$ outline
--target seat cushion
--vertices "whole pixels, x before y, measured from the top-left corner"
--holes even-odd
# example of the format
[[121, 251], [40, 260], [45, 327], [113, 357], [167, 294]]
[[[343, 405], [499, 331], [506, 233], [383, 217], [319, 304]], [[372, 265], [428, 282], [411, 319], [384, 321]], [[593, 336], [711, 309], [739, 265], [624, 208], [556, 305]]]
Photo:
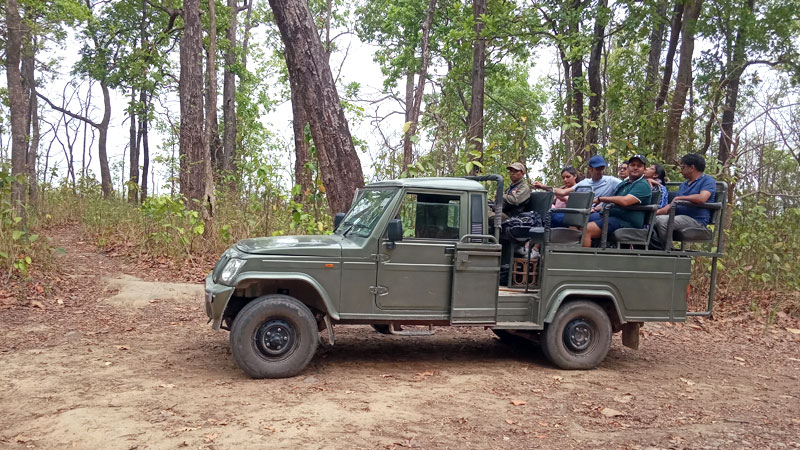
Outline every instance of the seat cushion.
[[692, 227], [673, 231], [673, 238], [678, 241], [709, 241], [713, 239], [713, 232], [709, 229], [705, 227]]
[[613, 239], [618, 242], [643, 242], [646, 240], [648, 231], [647, 229], [621, 228], [613, 232]]
[[578, 243], [581, 238], [581, 230], [577, 230], [569, 228], [552, 228], [550, 234], [550, 243], [571, 243], [573, 242]]

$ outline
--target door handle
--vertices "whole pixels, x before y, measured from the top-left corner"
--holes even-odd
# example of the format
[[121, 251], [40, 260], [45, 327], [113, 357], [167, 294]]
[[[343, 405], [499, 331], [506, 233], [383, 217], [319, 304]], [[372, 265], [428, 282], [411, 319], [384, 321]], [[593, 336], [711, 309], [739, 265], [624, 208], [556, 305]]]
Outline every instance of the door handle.
[[444, 248], [444, 253], [450, 255], [455, 255], [456, 251], [456, 250], [454, 247]]

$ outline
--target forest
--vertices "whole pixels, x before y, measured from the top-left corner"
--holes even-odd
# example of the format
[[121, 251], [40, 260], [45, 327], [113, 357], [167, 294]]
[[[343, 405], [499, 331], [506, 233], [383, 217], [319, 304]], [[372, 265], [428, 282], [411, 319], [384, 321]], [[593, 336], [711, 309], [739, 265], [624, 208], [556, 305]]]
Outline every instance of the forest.
[[[504, 173], [507, 163], [518, 161], [532, 169], [527, 176], [557, 185], [561, 168], [572, 165], [583, 171], [590, 156], [603, 154], [613, 169], [635, 152], [667, 167], [669, 181], [682, 181], [676, 164], [682, 154], [704, 154], [711, 175], [730, 184], [721, 289], [751, 308], [800, 317], [800, 87], [800, 0], [365, 0], [355, 3], [338, 0], [183, 0], [4, 0], [2, 19], [3, 84], [0, 92], [0, 295], [23, 303], [41, 276], [55, 269], [53, 255], [63, 250], [50, 244], [46, 236], [66, 224], [78, 224], [85, 237], [98, 247], [145, 261], [167, 261], [204, 270], [231, 243], [245, 236], [330, 233], [333, 213], [347, 210], [356, 189], [366, 182], [389, 178]], [[360, 70], [355, 48], [368, 49], [382, 77], [370, 88], [347, 75]], [[767, 304], [755, 304], [748, 292], [769, 292]]]

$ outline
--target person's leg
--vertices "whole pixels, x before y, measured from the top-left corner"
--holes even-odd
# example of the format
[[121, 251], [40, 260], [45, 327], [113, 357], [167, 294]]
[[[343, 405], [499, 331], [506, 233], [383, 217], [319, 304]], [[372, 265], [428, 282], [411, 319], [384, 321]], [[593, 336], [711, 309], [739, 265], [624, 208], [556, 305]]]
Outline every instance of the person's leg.
[[582, 247], [591, 247], [591, 243], [592, 239], [596, 239], [600, 237], [602, 233], [602, 227], [603, 221], [602, 214], [596, 212], [590, 214], [589, 219], [582, 243]]
[[[654, 242], [654, 248], [659, 249], [666, 249], [672, 245], [672, 241], [671, 236], [667, 239], [667, 229], [669, 218], [666, 214], [655, 218], [654, 226], [657, 238], [657, 242]], [[687, 228], [702, 227], [702, 225], [693, 218], [685, 215], [675, 215], [674, 220], [673, 231]]]
[[654, 229], [655, 233], [653, 237], [653, 247], [657, 249], [664, 249], [665, 247], [667, 227], [669, 219], [667, 215], [660, 215], [655, 217], [654, 224]]
[[551, 217], [551, 228], [559, 228], [564, 227], [564, 213], [553, 213]]

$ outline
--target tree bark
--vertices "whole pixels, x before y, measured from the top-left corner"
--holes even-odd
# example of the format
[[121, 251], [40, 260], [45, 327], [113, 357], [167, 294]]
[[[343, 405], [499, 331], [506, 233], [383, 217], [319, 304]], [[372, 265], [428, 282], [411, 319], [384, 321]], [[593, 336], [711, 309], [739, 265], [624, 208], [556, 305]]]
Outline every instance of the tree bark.
[[[413, 161], [413, 146], [412, 137], [416, 134], [420, 112], [422, 99], [427, 78], [427, 71], [430, 57], [429, 40], [430, 31], [436, 6], [436, 0], [430, 0], [428, 6], [425, 19], [422, 25], [421, 50], [421, 58], [417, 85], [413, 95], [413, 104], [407, 114], [406, 122], [410, 124], [404, 135], [404, 148], [403, 171], [407, 172], [409, 167]], [[407, 101], [406, 108], [410, 106]], [[408, 101], [408, 91], [407, 96]]]
[[[571, 111], [578, 126], [572, 128], [573, 137], [572, 135], [573, 154], [580, 156], [582, 161], [586, 162], [591, 155], [589, 153], [585, 146], [584, 101], [584, 95], [581, 84], [584, 78], [583, 69], [583, 56], [574, 47], [572, 50], [573, 54], [570, 63], [571, 80], [572, 84], [572, 99]], [[580, 19], [576, 17], [570, 17], [568, 25], [569, 32], [573, 39], [577, 39], [578, 33], [580, 33]], [[579, 15], [578, 11], [581, 6], [581, 0], [573, 0], [570, 6], [571, 15]]]
[[[719, 146], [718, 159], [724, 169], [729, 167], [728, 162], [731, 156], [731, 150], [733, 143], [733, 127], [738, 99], [738, 95], [741, 78], [744, 71], [746, 61], [745, 44], [747, 31], [743, 29], [745, 25], [741, 25], [737, 31], [733, 51], [732, 59], [729, 63], [727, 68], [728, 74], [725, 81], [725, 104], [723, 108], [719, 141]], [[748, 9], [747, 14], [752, 14], [754, 9], [754, 0], [747, 0], [747, 7]]]
[[98, 157], [101, 173], [101, 189], [105, 198], [109, 198], [113, 191], [111, 178], [107, 154], [107, 143], [108, 129], [110, 121], [111, 110], [110, 91], [108, 85], [101, 80], [100, 84], [103, 95], [104, 105], [104, 113], [103, 118], [98, 128], [99, 133], [98, 152]]
[[204, 140], [212, 167], [222, 146], [218, 131], [217, 102], [218, 90], [217, 92], [216, 44], [216, 23], [215, 0], [208, 0], [208, 11], [209, 21], [207, 59], [206, 70], [207, 96], [205, 104], [206, 109], [204, 130], [205, 134]]
[[670, 37], [666, 58], [664, 71], [659, 92], [655, 102], [655, 109], [659, 111], [665, 103], [671, 81], [674, 58], [683, 23], [684, 4], [680, 1], [676, 1], [671, 22]]
[[[483, 161], [483, 144], [484, 130], [483, 116], [484, 106], [485, 72], [486, 40], [482, 33], [484, 26], [481, 16], [487, 13], [486, 0], [473, 0], [473, 8], [475, 39], [473, 50], [472, 82], [471, 102], [468, 117], [466, 149], [476, 152], [472, 160]], [[480, 168], [476, 164], [470, 173], [474, 175], [480, 172]]]
[[141, 141], [142, 157], [142, 167], [140, 189], [140, 202], [144, 202], [148, 196], [148, 175], [150, 158], [149, 151], [148, 129], [149, 127], [148, 119], [149, 109], [149, 100], [147, 92], [143, 90], [140, 93], [140, 101], [142, 105], [142, 112], [139, 124], [139, 140]]
[[346, 211], [349, 207], [355, 190], [363, 185], [363, 175], [359, 159], [354, 147], [345, 116], [338, 95], [327, 58], [306, 2], [299, 0], [269, 0], [285, 48], [285, 54], [290, 79], [294, 78], [307, 112], [312, 136], [318, 155], [320, 172], [326, 191], [329, 207], [332, 212]]
[[237, 126], [235, 93], [236, 89], [236, 78], [233, 68], [236, 63], [235, 51], [237, 44], [237, 25], [238, 12], [236, 0], [228, 0], [227, 5], [229, 9], [229, 26], [226, 32], [226, 37], [229, 43], [224, 56], [223, 89], [223, 120], [224, 124], [222, 150], [216, 157], [218, 171], [232, 171], [235, 158]]
[[136, 118], [137, 117], [136, 94], [135, 89], [131, 89], [131, 93], [129, 135], [129, 162], [130, 166], [129, 170], [128, 199], [129, 203], [136, 203], [139, 197], [139, 193], [137, 192], [137, 187], [139, 183], [139, 159], [138, 132]]
[[[645, 94], [641, 97], [639, 107], [639, 114], [646, 116], [651, 115], [653, 110], [652, 106], [655, 102], [658, 96], [659, 85], [660, 61], [664, 40], [664, 35], [666, 30], [667, 14], [667, 9], [669, 5], [669, 0], [660, 0], [656, 7], [653, 25], [649, 40], [649, 53], [644, 90]], [[646, 126], [644, 125], [640, 127], [638, 134], [637, 144], [640, 149], [650, 149], [658, 141], [658, 129], [653, 126]]]
[[600, 126], [599, 122], [602, 100], [602, 88], [600, 68], [604, 43], [605, 24], [600, 19], [606, 16], [601, 10], [607, 8], [607, 0], [598, 0], [597, 13], [594, 26], [594, 43], [592, 47], [588, 68], [588, 78], [590, 90], [592, 94], [589, 100], [589, 118], [590, 122], [587, 138], [587, 142], [590, 147], [590, 153], [596, 152], [598, 145], [598, 131]]
[[[18, 5], [16, 0], [6, 0], [6, 68], [11, 120], [12, 148], [12, 176], [26, 176], [27, 134], [27, 116], [29, 112], [28, 100], [26, 99], [20, 67], [21, 59], [22, 33], [22, 24]], [[11, 188], [11, 199], [15, 214], [19, 217], [24, 217], [26, 203], [25, 190], [26, 184], [15, 178]]]
[[293, 116], [293, 128], [295, 148], [295, 184], [299, 186], [299, 193], [293, 197], [297, 203], [304, 203], [312, 185], [312, 175], [310, 170], [306, 167], [310, 159], [310, 147], [305, 134], [305, 130], [308, 119], [306, 111], [297, 81], [290, 77], [290, 85]]
[[213, 214], [213, 198], [210, 194], [206, 175], [210, 170], [210, 161], [208, 155], [208, 148], [204, 141], [203, 93], [202, 42], [201, 16], [199, 0], [184, 0], [184, 32], [180, 40], [180, 77], [179, 84], [181, 119], [179, 140], [180, 144], [180, 191], [187, 199], [189, 208], [201, 211], [205, 218]]
[[26, 118], [26, 133], [30, 136], [26, 156], [26, 163], [28, 179], [28, 205], [36, 205], [38, 201], [37, 172], [36, 170], [37, 156], [40, 138], [38, 107], [38, 102], [36, 94], [35, 65], [35, 55], [36, 47], [29, 28], [23, 23], [23, 37], [24, 41], [21, 58], [21, 72], [25, 96], [28, 100], [28, 114]]
[[669, 0], [661, 0], [657, 6], [655, 18], [649, 41], [649, 53], [648, 62], [646, 70], [646, 76], [645, 87], [647, 93], [655, 88], [659, 73], [660, 59], [663, 46], [664, 33], [666, 28], [666, 23], [665, 18]]
[[[405, 105], [405, 123], [410, 125], [412, 118], [412, 110], [414, 101], [415, 77], [415, 73], [413, 69], [409, 68], [406, 78]], [[413, 157], [412, 144], [407, 132], [405, 132], [403, 140], [403, 170], [406, 170], [411, 163]]]
[[686, 99], [687, 93], [692, 82], [692, 57], [694, 45], [694, 29], [702, 7], [702, 0], [687, 0], [685, 5], [684, 16], [681, 34], [681, 46], [680, 59], [675, 91], [668, 115], [668, 119], [665, 136], [665, 143], [662, 155], [663, 161], [668, 164], [675, 162], [681, 121]]

